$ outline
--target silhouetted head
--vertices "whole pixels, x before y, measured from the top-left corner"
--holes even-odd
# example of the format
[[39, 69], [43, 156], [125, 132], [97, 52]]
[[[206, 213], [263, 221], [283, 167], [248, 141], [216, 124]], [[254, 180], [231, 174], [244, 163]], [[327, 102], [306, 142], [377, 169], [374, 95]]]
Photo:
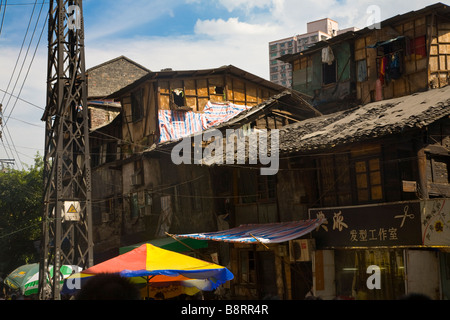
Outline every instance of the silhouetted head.
[[141, 298], [139, 290], [129, 279], [123, 277], [118, 274], [100, 274], [93, 277], [87, 281], [76, 296], [76, 300], [140, 300]]

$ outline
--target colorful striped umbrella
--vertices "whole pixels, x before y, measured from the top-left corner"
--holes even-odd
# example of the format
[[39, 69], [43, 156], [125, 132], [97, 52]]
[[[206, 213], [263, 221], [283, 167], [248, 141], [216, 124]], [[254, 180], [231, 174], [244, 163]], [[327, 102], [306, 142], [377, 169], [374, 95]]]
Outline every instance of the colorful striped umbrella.
[[63, 288], [62, 293], [73, 294], [77, 291], [82, 288], [86, 280], [98, 274], [110, 273], [119, 274], [124, 277], [132, 278], [133, 282], [140, 282], [153, 287], [161, 287], [175, 285], [180, 285], [186, 287], [196, 288], [200, 290], [211, 291], [228, 281], [234, 278], [233, 274], [226, 268], [219, 265], [182, 254], [159, 248], [150, 244], [144, 244], [133, 250], [101, 263], [73, 275], [66, 279]]
[[[29, 264], [18, 267], [7, 276], [4, 281], [5, 284], [12, 289], [19, 291], [21, 295], [28, 296], [38, 293], [39, 277], [39, 263], [35, 263], [33, 264]], [[63, 277], [60, 283], [63, 283], [64, 279], [76, 272], [79, 272], [83, 269], [77, 266], [68, 265], [64, 265], [60, 267], [60, 271]], [[50, 276], [53, 277], [53, 266], [50, 266]]]

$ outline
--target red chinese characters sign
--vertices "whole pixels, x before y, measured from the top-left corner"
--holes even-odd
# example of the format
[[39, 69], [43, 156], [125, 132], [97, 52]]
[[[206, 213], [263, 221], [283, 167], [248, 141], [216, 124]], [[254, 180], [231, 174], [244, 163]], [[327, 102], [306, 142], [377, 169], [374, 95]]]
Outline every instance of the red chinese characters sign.
[[323, 218], [327, 220], [317, 229], [312, 234], [316, 241], [317, 248], [336, 247], [359, 247], [382, 246], [405, 246], [422, 245], [421, 208], [420, 202], [408, 202], [406, 203], [383, 204], [360, 206], [313, 209], [309, 210], [310, 218]]

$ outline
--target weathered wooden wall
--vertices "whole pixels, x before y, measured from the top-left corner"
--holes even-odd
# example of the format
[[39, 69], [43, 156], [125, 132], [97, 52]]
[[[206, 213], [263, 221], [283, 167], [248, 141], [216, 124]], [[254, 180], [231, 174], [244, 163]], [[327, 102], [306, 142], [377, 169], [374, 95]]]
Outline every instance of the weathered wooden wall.
[[[323, 84], [321, 53], [316, 51], [307, 52], [292, 62], [293, 68], [293, 88], [299, 91], [314, 97], [319, 104], [331, 100], [338, 100], [343, 96], [350, 98], [354, 97], [358, 103], [363, 104], [380, 100], [404, 96], [432, 88], [442, 87], [449, 83], [450, 61], [450, 21], [438, 15], [429, 14], [420, 16], [413, 16], [407, 21], [397, 22], [379, 29], [374, 29], [369, 32], [361, 32], [353, 39], [343, 40], [343, 43], [331, 45], [337, 61], [337, 77], [340, 84], [339, 91], [335, 91], [334, 86]], [[396, 53], [400, 55], [401, 74], [399, 78], [379, 82], [382, 56], [389, 56], [383, 52], [382, 48], [390, 48], [390, 53]], [[343, 70], [345, 64], [348, 57], [345, 44], [354, 50], [348, 70]], [[404, 37], [385, 45], [376, 48], [375, 44], [394, 39], [398, 37]], [[345, 87], [346, 81], [356, 81], [355, 89], [352, 85]]]
[[426, 171], [427, 187], [426, 194], [430, 197], [450, 197], [450, 178], [449, 174], [450, 164], [450, 119], [445, 119], [431, 126], [430, 126], [427, 132], [427, 140], [428, 144], [424, 147], [424, 152], [426, 156]]
[[437, 15], [429, 17], [430, 22], [428, 29], [429, 34], [431, 34], [431, 43], [428, 43], [429, 47], [429, 64], [430, 68], [429, 73], [429, 80], [431, 87], [435, 88], [438, 87], [442, 87], [449, 84], [450, 62], [450, 22], [446, 19]]

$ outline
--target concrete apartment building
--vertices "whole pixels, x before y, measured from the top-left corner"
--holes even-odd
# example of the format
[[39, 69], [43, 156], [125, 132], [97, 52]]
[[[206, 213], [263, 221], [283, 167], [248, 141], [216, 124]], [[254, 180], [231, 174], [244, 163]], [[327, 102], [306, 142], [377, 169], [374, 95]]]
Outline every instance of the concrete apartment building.
[[314, 43], [328, 39], [338, 34], [355, 29], [351, 28], [339, 31], [339, 26], [338, 22], [328, 18], [323, 19], [307, 23], [307, 33], [273, 41], [269, 43], [270, 78], [270, 81], [288, 88], [291, 88], [292, 84], [292, 70], [290, 65], [278, 60], [278, 58], [286, 54], [290, 54], [297, 53], [308, 48]]

